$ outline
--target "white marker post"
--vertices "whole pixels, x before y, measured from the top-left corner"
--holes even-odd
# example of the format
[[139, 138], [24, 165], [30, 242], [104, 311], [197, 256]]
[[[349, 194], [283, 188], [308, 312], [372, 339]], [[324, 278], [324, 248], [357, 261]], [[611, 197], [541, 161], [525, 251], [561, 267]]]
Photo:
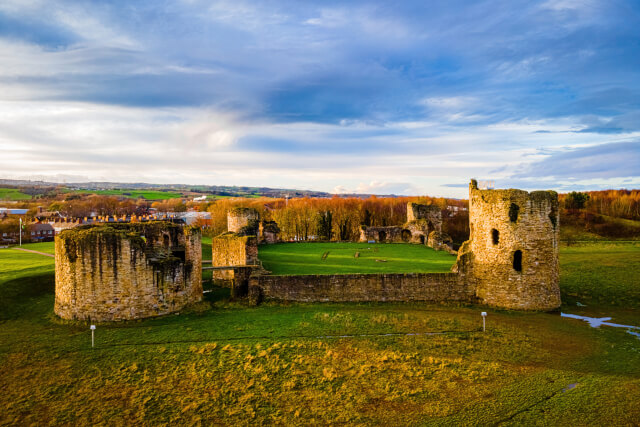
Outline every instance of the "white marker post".
[[90, 327], [91, 333], [91, 337], [92, 349], [94, 346], [94, 334], [96, 327], [95, 325], [91, 325]]
[[21, 248], [21, 244], [22, 228], [22, 218], [20, 218], [19, 221], [19, 245]]
[[481, 314], [483, 321], [483, 332], [486, 332], [486, 326], [485, 321], [487, 314], [487, 312], [481, 312]]

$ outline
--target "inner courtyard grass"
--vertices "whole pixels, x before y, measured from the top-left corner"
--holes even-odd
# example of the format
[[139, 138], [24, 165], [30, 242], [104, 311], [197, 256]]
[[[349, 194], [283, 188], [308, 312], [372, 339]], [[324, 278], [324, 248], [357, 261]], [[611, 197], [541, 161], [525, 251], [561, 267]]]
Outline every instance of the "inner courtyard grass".
[[399, 244], [341, 243], [282, 243], [271, 245], [264, 245], [259, 247], [259, 258], [262, 262], [264, 267], [275, 275], [336, 274], [363, 273], [426, 273], [449, 272], [457, 257], [443, 251], [437, 251], [423, 245]]
[[[118, 425], [141, 424], [283, 424], [496, 425], [638, 425], [640, 418], [640, 340], [620, 328], [591, 328], [584, 322], [562, 318], [557, 314], [518, 312], [462, 305], [392, 304], [293, 304], [269, 302], [257, 307], [229, 299], [227, 290], [206, 293], [204, 302], [178, 314], [140, 321], [98, 324], [95, 348], [91, 349], [88, 322], [61, 321], [53, 313], [53, 258], [4, 248], [0, 252], [0, 408], [0, 424], [101, 424]], [[561, 249], [561, 284], [565, 311], [575, 312], [577, 300], [618, 320], [618, 312], [638, 324], [640, 247], [630, 244], [596, 243]], [[480, 311], [488, 311], [487, 332], [482, 334]], [[617, 269], [627, 273], [610, 278]], [[597, 290], [599, 297], [586, 299]], [[611, 304], [622, 297], [624, 304]]]

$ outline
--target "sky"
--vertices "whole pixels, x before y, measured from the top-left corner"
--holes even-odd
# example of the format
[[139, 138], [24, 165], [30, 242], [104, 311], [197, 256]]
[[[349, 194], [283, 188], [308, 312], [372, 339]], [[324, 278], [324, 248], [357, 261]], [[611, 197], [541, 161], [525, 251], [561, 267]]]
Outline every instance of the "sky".
[[469, 178], [494, 181], [497, 188], [554, 189], [562, 192], [614, 188], [640, 188], [640, 2], [635, 0], [483, 1], [315, 1], [113, 1], [1, 0], [0, 5], [0, 178], [49, 180], [61, 182], [102, 181], [262, 186], [345, 192], [466, 197]]

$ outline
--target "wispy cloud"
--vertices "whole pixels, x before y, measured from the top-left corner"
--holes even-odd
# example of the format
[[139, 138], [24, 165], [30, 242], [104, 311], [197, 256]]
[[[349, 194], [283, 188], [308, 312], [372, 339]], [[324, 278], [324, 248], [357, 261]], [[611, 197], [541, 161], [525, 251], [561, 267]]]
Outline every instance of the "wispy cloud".
[[330, 190], [338, 186], [349, 191], [426, 193], [464, 196], [468, 177], [488, 177], [507, 186], [530, 185], [532, 180], [548, 186], [628, 185], [638, 176], [636, 144], [640, 139], [640, 8], [635, 2], [563, 1], [537, 3], [495, 0], [479, 3], [422, 2], [412, 1], [395, 4], [360, 0], [347, 3], [252, 2], [184, 0], [176, 3], [9, 0], [0, 3], [0, 173], [6, 176], [25, 176], [24, 169], [51, 176], [63, 174], [119, 179], [292, 186]]

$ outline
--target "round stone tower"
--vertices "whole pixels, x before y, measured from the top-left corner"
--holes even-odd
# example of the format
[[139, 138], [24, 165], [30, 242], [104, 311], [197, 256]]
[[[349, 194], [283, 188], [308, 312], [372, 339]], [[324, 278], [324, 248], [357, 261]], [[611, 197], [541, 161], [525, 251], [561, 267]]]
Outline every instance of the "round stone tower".
[[227, 218], [227, 227], [229, 232], [231, 232], [246, 235], [258, 235], [259, 219], [259, 214], [257, 210], [250, 208], [237, 207], [228, 211]]
[[55, 313], [63, 318], [97, 321], [108, 321], [125, 320], [156, 316], [174, 312], [189, 304], [200, 301], [203, 295], [201, 279], [201, 237], [199, 228], [185, 228], [176, 224], [158, 221], [146, 223], [130, 223], [81, 226], [63, 231], [55, 240]]
[[537, 191], [529, 193], [521, 190], [479, 190], [476, 181], [472, 180], [470, 186], [469, 204], [470, 240], [464, 243], [459, 252], [457, 270], [476, 288], [476, 297], [485, 304], [513, 309], [540, 310], [553, 310], [560, 306], [558, 251], [559, 221], [557, 192], [549, 191]]

